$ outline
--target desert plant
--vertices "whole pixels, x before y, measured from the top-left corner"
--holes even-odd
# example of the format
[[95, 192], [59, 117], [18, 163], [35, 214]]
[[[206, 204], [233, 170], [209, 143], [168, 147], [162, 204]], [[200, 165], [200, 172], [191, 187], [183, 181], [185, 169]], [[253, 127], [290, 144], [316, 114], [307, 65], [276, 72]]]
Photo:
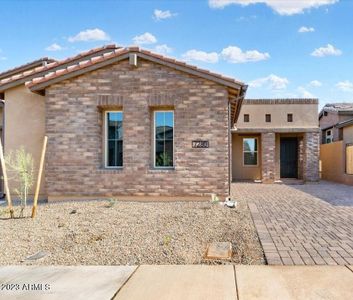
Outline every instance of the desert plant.
[[5, 156], [5, 162], [9, 171], [10, 176], [9, 177], [14, 179], [18, 182], [18, 186], [15, 190], [21, 203], [20, 217], [23, 217], [23, 212], [27, 205], [28, 196], [29, 192], [33, 185], [34, 181], [34, 165], [33, 158], [31, 154], [26, 152], [22, 146], [20, 149], [12, 152]]
[[156, 161], [156, 165], [159, 166], [171, 166], [172, 164], [172, 157], [166, 152], [161, 153], [157, 158]]
[[110, 198], [107, 200], [107, 204], [106, 207], [110, 208], [114, 206], [117, 202], [118, 200], [115, 198]]
[[163, 239], [163, 243], [165, 246], [169, 246], [170, 242], [171, 244], [172, 238], [172, 237], [168, 235], [166, 235], [166, 237], [165, 235]]
[[209, 201], [213, 204], [219, 203], [219, 197], [215, 194], [211, 194], [211, 201]]

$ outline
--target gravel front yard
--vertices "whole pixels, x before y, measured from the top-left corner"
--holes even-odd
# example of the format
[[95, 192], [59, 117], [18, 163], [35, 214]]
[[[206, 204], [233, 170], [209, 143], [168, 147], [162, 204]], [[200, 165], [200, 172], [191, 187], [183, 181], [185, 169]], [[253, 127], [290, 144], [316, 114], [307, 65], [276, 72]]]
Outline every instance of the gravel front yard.
[[[230, 209], [217, 204], [213, 204], [205, 202], [173, 202], [163, 203], [115, 202], [110, 208], [107, 201], [72, 202], [44, 204], [39, 207], [38, 216], [33, 220], [29, 218], [17, 219], [7, 219], [7, 215], [1, 214], [0, 225], [1, 242], [0, 247], [0, 264], [73, 265], [116, 265], [157, 264], [184, 264], [221, 263], [216, 261], [205, 261], [203, 257], [205, 253], [207, 242], [227, 241], [232, 242], [234, 254], [232, 260], [225, 263], [246, 264], [264, 264], [262, 250], [246, 203], [240, 203], [236, 209]], [[37, 260], [26, 260], [27, 257], [40, 251], [44, 251], [49, 255]], [[31, 214], [28, 207], [27, 215]], [[70, 213], [75, 209], [77, 213]]]

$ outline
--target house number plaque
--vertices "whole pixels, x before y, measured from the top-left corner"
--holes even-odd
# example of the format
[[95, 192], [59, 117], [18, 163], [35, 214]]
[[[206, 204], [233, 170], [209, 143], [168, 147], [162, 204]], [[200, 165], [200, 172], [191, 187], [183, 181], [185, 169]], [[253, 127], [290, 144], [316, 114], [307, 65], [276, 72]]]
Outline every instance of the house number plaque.
[[193, 141], [192, 142], [192, 148], [209, 148], [209, 141], [197, 140]]

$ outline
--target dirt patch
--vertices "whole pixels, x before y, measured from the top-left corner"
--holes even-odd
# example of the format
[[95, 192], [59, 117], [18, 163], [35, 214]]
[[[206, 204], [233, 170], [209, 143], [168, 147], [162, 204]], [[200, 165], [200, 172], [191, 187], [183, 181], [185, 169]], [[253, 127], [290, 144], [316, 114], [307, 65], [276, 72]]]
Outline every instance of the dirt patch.
[[[211, 264], [222, 263], [245, 264], [264, 264], [262, 250], [246, 203], [240, 203], [236, 209], [227, 208], [217, 204], [193, 202], [154, 203], [93, 201], [87, 202], [76, 202], [46, 204], [39, 207], [37, 218], [33, 220], [28, 218], [11, 220], [7, 219], [0, 220], [0, 231], [1, 237], [0, 250], [2, 254], [0, 258], [0, 264], [70, 265], [125, 265], [148, 264]], [[231, 241], [233, 249], [233, 255], [230, 261], [203, 260], [208, 242]], [[49, 255], [37, 260], [26, 260], [27, 257], [42, 250]], [[30, 214], [29, 208], [26, 214]]]

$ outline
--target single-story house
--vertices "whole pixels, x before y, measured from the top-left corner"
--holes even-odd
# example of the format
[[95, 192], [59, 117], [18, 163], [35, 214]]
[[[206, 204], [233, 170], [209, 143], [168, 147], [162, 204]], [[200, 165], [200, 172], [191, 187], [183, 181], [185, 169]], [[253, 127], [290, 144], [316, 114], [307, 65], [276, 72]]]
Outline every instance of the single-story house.
[[353, 185], [353, 103], [334, 103], [332, 104], [326, 104], [320, 112], [319, 118], [322, 136], [320, 150], [321, 174], [321, 178], [327, 180]]
[[[317, 100], [275, 100], [270, 110], [280, 107], [290, 107], [288, 114], [292, 113], [294, 128], [277, 126], [277, 114], [273, 114], [273, 128], [263, 128], [257, 123], [246, 133], [241, 111], [255, 107], [256, 114], [249, 112], [251, 120], [264, 113], [269, 104], [253, 104], [251, 99], [241, 106], [248, 86], [238, 80], [220, 75], [137, 47], [124, 48], [109, 44], [61, 61], [45, 58], [0, 74], [0, 98], [4, 100], [2, 111], [3, 124], [2, 128], [5, 154], [22, 146], [33, 155], [37, 169], [44, 135], [49, 136], [44, 177], [40, 196], [49, 200], [64, 199], [108, 197], [148, 197], [159, 198], [208, 197], [212, 192], [222, 197], [229, 195], [231, 179], [237, 179], [236, 161], [246, 164], [254, 164], [256, 151], [256, 166], [248, 166], [262, 173], [258, 176], [242, 177], [238, 179], [261, 179], [265, 182], [272, 182], [278, 177], [276, 156], [280, 152], [276, 141], [282, 142], [282, 137], [297, 138], [297, 143], [283, 142], [288, 151], [298, 151], [297, 173], [285, 173], [281, 175], [317, 181], [318, 167], [318, 127], [311, 123], [310, 114], [317, 115]], [[232, 148], [242, 145], [244, 153], [239, 153]], [[243, 135], [249, 136], [249, 140], [238, 142]], [[300, 120], [305, 120], [307, 115], [308, 123], [301, 126]], [[256, 141], [250, 139], [252, 135], [259, 137]], [[12, 180], [9, 188], [14, 189], [15, 184]]]
[[251, 180], [262, 182], [279, 182], [283, 179], [291, 178], [307, 181], [317, 181], [319, 176], [318, 172], [319, 164], [319, 130], [317, 118], [318, 104], [318, 99], [247, 99], [243, 102], [238, 120], [232, 130], [232, 181]]

